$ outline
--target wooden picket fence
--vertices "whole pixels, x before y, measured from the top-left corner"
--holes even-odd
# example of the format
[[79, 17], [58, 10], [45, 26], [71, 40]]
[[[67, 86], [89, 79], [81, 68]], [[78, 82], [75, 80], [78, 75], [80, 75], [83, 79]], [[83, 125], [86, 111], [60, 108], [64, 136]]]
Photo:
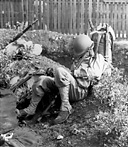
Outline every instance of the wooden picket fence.
[[38, 19], [39, 21], [33, 27], [33, 29], [42, 29], [59, 32], [72, 34], [87, 33], [89, 30], [88, 19], [91, 19], [94, 25], [96, 26], [100, 23], [107, 23], [112, 26], [115, 32], [117, 38], [126, 38], [128, 35], [128, 0], [0, 0], [0, 28], [5, 28], [9, 27], [13, 28], [17, 23], [17, 21], [20, 22], [28, 22], [28, 24], [32, 23], [34, 19]]

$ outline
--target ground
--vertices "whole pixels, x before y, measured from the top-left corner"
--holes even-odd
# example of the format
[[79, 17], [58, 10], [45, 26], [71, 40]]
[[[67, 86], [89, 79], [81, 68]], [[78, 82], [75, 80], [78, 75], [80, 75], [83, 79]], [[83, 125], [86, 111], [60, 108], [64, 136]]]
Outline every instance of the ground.
[[[93, 123], [94, 119], [95, 121], [95, 116], [98, 112], [99, 107], [93, 103], [93, 99], [92, 97], [88, 100], [90, 101], [84, 100], [83, 101], [73, 104], [74, 113], [70, 115], [70, 116], [68, 120], [65, 123], [57, 125], [50, 125], [48, 122], [50, 121], [43, 121], [39, 123], [32, 125], [28, 126], [41, 136], [42, 140], [42, 146], [45, 147], [100, 147], [98, 146], [104, 147], [100, 143], [99, 137], [95, 135], [95, 127]], [[113, 57], [113, 63], [114, 67], [122, 68], [124, 69], [124, 73], [127, 73], [127, 67], [124, 67], [128, 64], [126, 64], [127, 60], [127, 47], [121, 46], [117, 44], [115, 44], [114, 54]], [[59, 65], [67, 66], [68, 69], [71, 62], [66, 62], [68, 58], [67, 55], [64, 59], [61, 55], [57, 59], [56, 56], [51, 56], [51, 54], [44, 54], [39, 57], [40, 58], [40, 62], [43, 68], [50, 67], [48, 66], [54, 65], [53, 64], [58, 66]], [[28, 33], [27, 39], [32, 41], [36, 43], [40, 43], [42, 44], [46, 41], [46, 37], [52, 38], [52, 40], [53, 44], [48, 45], [44, 45], [47, 50], [47, 46], [49, 47], [53, 47], [54, 45], [55, 52], [59, 43], [59, 47], [61, 46], [60, 43], [62, 43], [61, 41], [56, 44], [54, 41], [57, 39], [50, 36], [57, 36], [61, 37], [62, 36], [57, 34], [57, 35], [52, 32], [51, 31], [49, 37], [47, 33], [43, 33], [44, 37], [40, 38], [42, 32], [40, 30], [40, 35], [37, 35], [38, 31], [34, 31], [34, 35], [36, 35], [38, 36], [32, 38], [32, 35]], [[1, 30], [1, 46], [7, 42], [5, 41], [10, 39], [8, 38], [16, 33], [11, 30], [10, 31], [6, 30]], [[63, 42], [63, 47], [65, 46], [67, 40], [65, 38], [66, 42]], [[43, 55], [48, 55], [46, 56], [50, 58], [47, 58]], [[62, 37], [64, 37], [63, 34]]]

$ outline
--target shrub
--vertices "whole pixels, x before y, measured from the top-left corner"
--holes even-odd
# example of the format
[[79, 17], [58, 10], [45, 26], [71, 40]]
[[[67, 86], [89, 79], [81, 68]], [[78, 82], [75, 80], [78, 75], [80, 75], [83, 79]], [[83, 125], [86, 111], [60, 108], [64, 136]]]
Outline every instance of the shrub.
[[95, 104], [98, 104], [98, 108], [99, 110], [98, 115], [97, 113], [94, 123], [93, 121], [95, 128], [95, 134], [100, 142], [100, 144], [102, 147], [107, 146], [112, 146], [116, 147], [117, 146], [124, 147], [128, 146], [128, 86], [126, 81], [128, 81], [123, 77], [123, 73], [122, 72], [118, 70], [114, 70], [111, 77], [109, 77], [103, 76], [99, 85], [94, 88]]

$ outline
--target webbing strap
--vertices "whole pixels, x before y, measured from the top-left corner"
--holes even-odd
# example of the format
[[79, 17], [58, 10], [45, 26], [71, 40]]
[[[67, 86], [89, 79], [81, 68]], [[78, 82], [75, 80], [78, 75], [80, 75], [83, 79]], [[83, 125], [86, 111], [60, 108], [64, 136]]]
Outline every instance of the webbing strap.
[[105, 35], [105, 32], [101, 32], [97, 34], [99, 35], [98, 36], [96, 49], [94, 53], [94, 57], [96, 60], [96, 57], [98, 50], [101, 38], [104, 33]]

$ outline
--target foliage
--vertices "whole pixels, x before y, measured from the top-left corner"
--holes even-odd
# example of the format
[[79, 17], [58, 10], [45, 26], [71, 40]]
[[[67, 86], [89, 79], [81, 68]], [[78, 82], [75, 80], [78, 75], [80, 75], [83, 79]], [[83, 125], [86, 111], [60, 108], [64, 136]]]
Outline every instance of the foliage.
[[128, 98], [128, 85], [126, 81], [128, 80], [124, 79], [123, 75], [121, 71], [115, 69], [113, 72], [111, 77], [109, 77], [103, 76], [99, 85], [94, 88], [94, 94], [95, 98], [94, 102], [98, 107], [99, 111], [97, 115], [95, 117], [95, 121], [93, 122], [95, 127], [95, 134], [100, 142], [101, 147], [106, 146], [114, 146], [126, 147], [128, 144]]

